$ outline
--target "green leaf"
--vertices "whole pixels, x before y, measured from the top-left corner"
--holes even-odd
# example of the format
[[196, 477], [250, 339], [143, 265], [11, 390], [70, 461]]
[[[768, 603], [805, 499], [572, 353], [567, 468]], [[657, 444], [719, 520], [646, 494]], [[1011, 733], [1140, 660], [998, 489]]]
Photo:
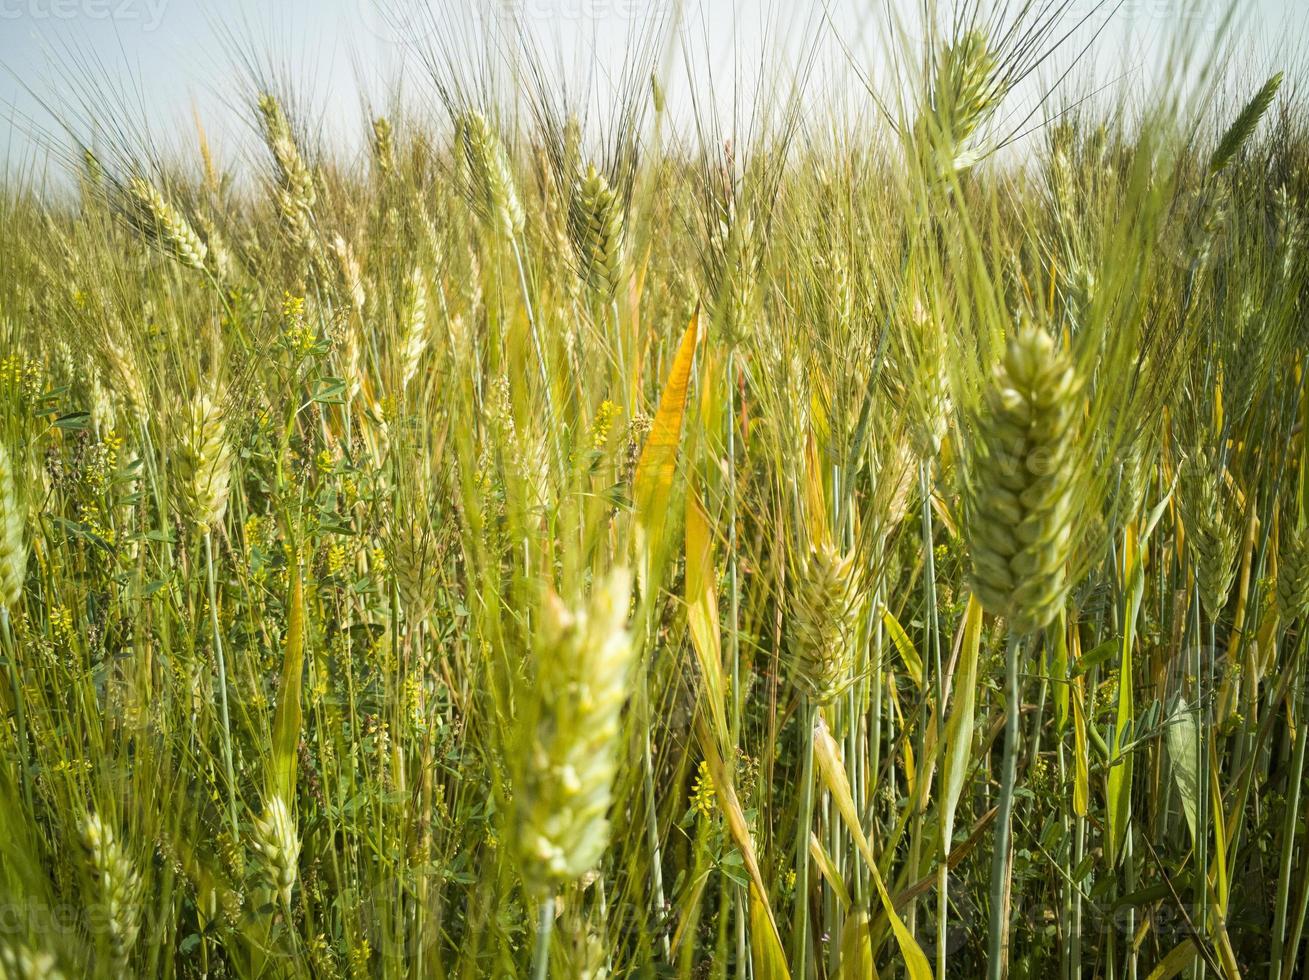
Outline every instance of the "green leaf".
[[1166, 727], [1166, 741], [1171, 772], [1180, 796], [1184, 813], [1193, 842], [1197, 842], [1197, 815], [1200, 792], [1198, 770], [1199, 722], [1196, 710], [1188, 704], [1184, 698], [1180, 698], [1177, 707], [1170, 717]]
[[54, 425], [60, 429], [69, 430], [82, 430], [89, 427], [91, 420], [90, 412], [80, 411], [63, 415], [54, 421]]
[[321, 404], [344, 404], [345, 400], [344, 395], [346, 388], [344, 380], [336, 377], [325, 377], [317, 380], [311, 395], [311, 400]]
[[950, 712], [946, 725], [943, 771], [944, 797], [942, 803], [943, 839], [945, 851], [950, 847], [957, 807], [968, 770], [974, 730], [978, 663], [983, 609], [976, 596], [970, 595], [965, 615], [963, 639], [958, 666], [953, 676]]

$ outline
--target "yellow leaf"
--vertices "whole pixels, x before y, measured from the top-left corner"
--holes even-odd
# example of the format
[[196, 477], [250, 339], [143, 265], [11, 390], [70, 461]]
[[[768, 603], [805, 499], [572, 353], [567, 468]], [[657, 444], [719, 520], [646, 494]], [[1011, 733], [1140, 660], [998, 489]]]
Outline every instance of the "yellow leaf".
[[845, 883], [839, 872], [816, 835], [811, 832], [809, 843], [809, 851], [822, 876], [832, 888], [841, 906], [847, 909], [850, 905], [850, 898]]
[[1196, 950], [1191, 940], [1187, 939], [1182, 941], [1165, 955], [1148, 975], [1147, 980], [1171, 980], [1188, 967], [1194, 960], [1196, 956]]
[[724, 815], [729, 833], [740, 852], [750, 880], [752, 934], [757, 976], [789, 979], [775, 918], [767, 898], [767, 892], [759, 866], [743, 809], [735, 792], [733, 774], [728, 770], [713, 734], [708, 729], [702, 714], [697, 714], [695, 720], [696, 735], [711, 776], [720, 808]]
[[906, 669], [916, 686], [921, 690], [923, 686], [923, 668], [921, 659], [912, 642], [896, 618], [887, 607], [883, 607], [882, 618], [890, 636], [900, 654]]
[[865, 861], [905, 963], [910, 980], [932, 980], [932, 970], [924, 953], [898, 914], [883, 881], [869, 842], [860, 823], [850, 786], [840, 756], [839, 748], [820, 717], [814, 729], [814, 755], [821, 776]]
[[725, 715], [726, 684], [722, 662], [719, 614], [716, 595], [712, 538], [707, 516], [695, 493], [688, 491], [686, 498], [685, 545], [686, 554], [685, 587], [689, 631], [704, 683], [704, 694], [719, 745], [727, 745], [729, 730]]
[[808, 528], [809, 541], [815, 546], [823, 546], [829, 543], [831, 537], [827, 518], [826, 495], [824, 489], [822, 470], [816, 444], [811, 431], [806, 439], [805, 458], [805, 476], [804, 487], [805, 517]]
[[1081, 677], [1073, 679], [1071, 687], [1074, 727], [1074, 811], [1078, 816], [1085, 817], [1088, 811], [1089, 795], [1089, 764], [1083, 689]]
[[688, 396], [692, 365], [700, 336], [700, 313], [698, 308], [686, 328], [664, 386], [659, 405], [633, 476], [633, 496], [638, 534], [638, 543], [643, 573], [647, 578], [661, 553], [676, 468], [677, 454]]
[[871, 933], [869, 915], [862, 913], [848, 917], [842, 930], [839, 980], [879, 980], [872, 951]]
[[750, 894], [751, 945], [754, 975], [762, 980], [790, 980], [790, 975], [771, 911], [761, 893], [751, 886]]

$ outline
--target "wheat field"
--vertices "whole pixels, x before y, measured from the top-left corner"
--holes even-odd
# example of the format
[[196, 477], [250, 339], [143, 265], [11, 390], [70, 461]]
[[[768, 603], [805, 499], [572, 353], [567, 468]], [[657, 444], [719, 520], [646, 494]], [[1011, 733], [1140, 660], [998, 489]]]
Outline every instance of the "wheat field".
[[1309, 578], [1309, 210], [1309, 121], [1302, 93], [1278, 76], [1163, 90], [1131, 109], [1049, 98], [1018, 153], [993, 153], [1006, 100], [1060, 36], [1052, 9], [1013, 2], [999, 19], [957, 17], [925, 48], [907, 100], [884, 103], [884, 125], [839, 125], [786, 104], [756, 128], [670, 125], [654, 40], [634, 50], [607, 117], [578, 117], [533, 62], [508, 100], [491, 98], [447, 51], [427, 59], [431, 99], [366, 114], [362, 154], [330, 145], [276, 76], [236, 96], [263, 145], [251, 160], [229, 165], [197, 134], [183, 160], [119, 137], [63, 147], [54, 185], [10, 173], [0, 198], [0, 979], [104, 977], [1041, 978], [1302, 977], [1309, 862], [1305, 800]]

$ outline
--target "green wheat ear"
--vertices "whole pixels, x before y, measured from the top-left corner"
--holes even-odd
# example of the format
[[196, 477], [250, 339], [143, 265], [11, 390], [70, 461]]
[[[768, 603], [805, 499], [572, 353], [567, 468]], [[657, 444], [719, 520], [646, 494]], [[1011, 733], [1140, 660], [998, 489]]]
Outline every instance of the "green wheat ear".
[[1201, 604], [1210, 620], [1216, 619], [1225, 605], [1235, 577], [1239, 538], [1232, 511], [1230, 496], [1222, 482], [1222, 474], [1206, 450], [1197, 450], [1184, 461], [1181, 472], [1181, 507], [1185, 524], [1187, 548], [1194, 563]]
[[253, 821], [253, 841], [255, 849], [264, 864], [261, 874], [268, 885], [277, 895], [284, 908], [289, 908], [296, 878], [300, 847], [300, 842], [291, 810], [280, 796], [272, 796], [265, 801], [263, 813]]
[[212, 528], [221, 523], [226, 511], [229, 497], [232, 454], [227, 441], [226, 427], [220, 407], [207, 394], [199, 394], [185, 410], [185, 424], [177, 456], [177, 472], [186, 516], [204, 528]]
[[1278, 609], [1284, 625], [1288, 625], [1292, 620], [1309, 612], [1309, 534], [1301, 529], [1290, 533], [1279, 557], [1276, 592]]
[[395, 171], [395, 160], [392, 125], [385, 116], [379, 116], [373, 122], [372, 154], [379, 173], [384, 179], [389, 179]]
[[97, 884], [104, 913], [103, 926], [106, 932], [113, 961], [113, 976], [124, 976], [140, 927], [141, 882], [130, 858], [119, 843], [111, 826], [93, 812], [84, 819], [81, 830], [82, 843], [88, 854], [92, 877]]
[[569, 214], [568, 228], [579, 262], [581, 276], [602, 299], [608, 300], [615, 294], [621, 279], [623, 247], [623, 214], [618, 197], [604, 176], [591, 164], [574, 189]]
[[831, 545], [814, 548], [797, 570], [790, 596], [788, 626], [788, 643], [794, 675], [798, 684], [815, 703], [821, 706], [831, 702], [853, 682], [855, 593], [852, 555], [842, 555]]
[[634, 648], [626, 626], [631, 590], [631, 574], [619, 568], [596, 586], [589, 602], [571, 610], [551, 591], [542, 606], [535, 647], [536, 677], [523, 718], [531, 719], [520, 746], [513, 790], [523, 881], [534, 891], [547, 896], [596, 867], [607, 845], [609, 836], [608, 814], [619, 755], [620, 715], [628, 695]]
[[1269, 108], [1283, 80], [1283, 74], [1279, 72], [1269, 78], [1236, 118], [1223, 135], [1209, 162], [1210, 172], [1216, 174], [1225, 168], [1248, 140]]
[[0, 943], [0, 980], [64, 980], [65, 975], [56, 965], [55, 958], [47, 952], [35, 950], [19, 942]]
[[456, 137], [463, 149], [475, 207], [482, 220], [509, 238], [517, 238], [522, 232], [525, 221], [524, 213], [517, 191], [509, 159], [503, 144], [485, 116], [476, 112], [468, 112], [457, 121]]
[[998, 366], [978, 421], [978, 445], [971, 461], [968, 532], [972, 563], [972, 583], [985, 610], [1007, 618], [1015, 635], [1024, 635], [1045, 626], [1058, 612], [1069, 588], [1067, 566], [1071, 548], [1075, 476], [1076, 375], [1068, 356], [1045, 330], [1029, 324], [1010, 337], [1002, 362]]
[[13, 611], [18, 607], [26, 574], [27, 560], [27, 551], [24, 539], [24, 516], [17, 493], [15, 477], [12, 461], [4, 447], [0, 444], [0, 608]]
[[931, 177], [938, 178], [966, 168], [975, 161], [966, 145], [992, 114], [1005, 95], [1006, 87], [999, 75], [996, 56], [990, 49], [986, 35], [981, 30], [971, 30], [942, 49], [936, 59], [929, 95], [929, 104], [923, 108], [914, 124], [913, 137], [917, 152]]
[[135, 205], [143, 228], [153, 243], [163, 251], [176, 257], [185, 267], [204, 272], [208, 248], [180, 211], [171, 204], [159, 190], [143, 178], [138, 176], [130, 179], [126, 190]]

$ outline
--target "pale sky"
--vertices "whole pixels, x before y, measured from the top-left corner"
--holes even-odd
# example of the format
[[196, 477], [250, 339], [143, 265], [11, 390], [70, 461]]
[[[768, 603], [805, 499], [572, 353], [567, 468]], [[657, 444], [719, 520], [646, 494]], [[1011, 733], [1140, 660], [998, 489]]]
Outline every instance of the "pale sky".
[[[250, 135], [237, 112], [251, 94], [238, 59], [254, 51], [260, 62], [291, 81], [311, 106], [328, 139], [352, 146], [362, 129], [361, 90], [378, 98], [398, 85], [408, 99], [431, 99], [414, 49], [432, 41], [472, 52], [497, 22], [496, 15], [472, 16], [475, 0], [437, 0], [427, 13], [393, 15], [427, 6], [419, 0], [98, 0], [0, 0], [0, 158], [11, 169], [40, 159], [43, 134], [55, 129], [47, 105], [83, 128], [89, 118], [136, 134], [148, 129], [153, 145], [172, 144], [177, 152], [194, 145], [193, 112], [201, 118], [218, 153], [229, 159], [239, 156]], [[599, 101], [627, 57], [627, 39], [658, 13], [680, 26], [664, 64], [672, 107], [685, 114], [689, 83], [727, 107], [735, 90], [738, 111], [747, 112], [760, 97], [775, 101], [805, 53], [816, 52], [806, 98], [810, 113], [865, 111], [870, 103], [855, 78], [865, 72], [883, 97], [893, 100], [891, 52], [898, 49], [887, 0], [486, 0], [483, 9], [513, 10], [544, 50], [559, 54], [561, 78], [593, 73], [593, 88]], [[1166, 68], [1169, 39], [1188, 29], [1200, 46], [1214, 43], [1229, 6], [1227, 0], [1125, 0], [1073, 74], [1078, 91], [1120, 80], [1142, 94], [1171, 70]], [[1303, 46], [1309, 15], [1307, 0], [1243, 0], [1234, 9], [1230, 39], [1240, 53], [1230, 64], [1236, 91], [1253, 91], [1272, 70], [1284, 67], [1294, 82], [1305, 78]], [[1082, 45], [1069, 43], [1040, 70], [1041, 84], [1059, 76]], [[1069, 26], [1096, 7], [1098, 0], [1069, 0]], [[920, 17], [902, 14], [901, 37], [921, 35]]]

